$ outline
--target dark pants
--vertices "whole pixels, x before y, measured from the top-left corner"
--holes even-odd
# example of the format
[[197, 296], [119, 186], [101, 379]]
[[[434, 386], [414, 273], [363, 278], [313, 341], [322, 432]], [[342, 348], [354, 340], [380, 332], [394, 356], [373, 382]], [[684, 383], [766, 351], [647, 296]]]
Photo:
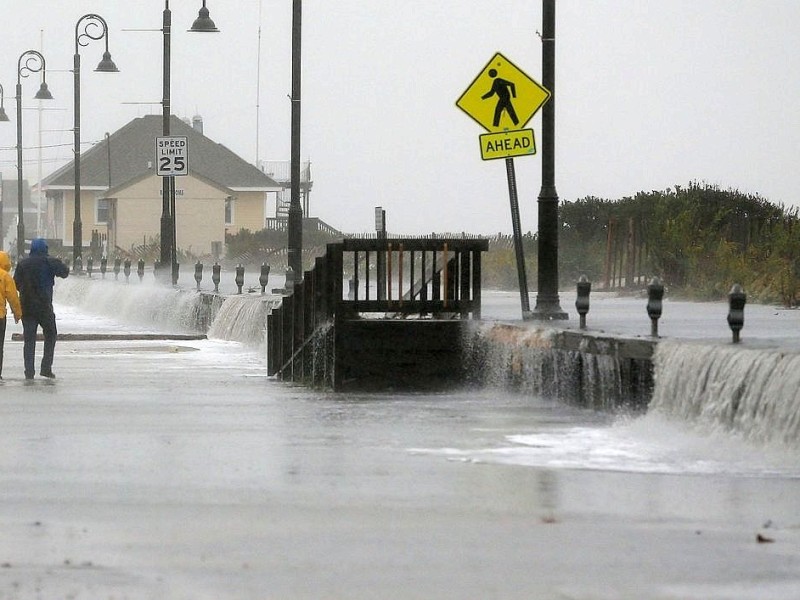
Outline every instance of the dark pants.
[[23, 351], [25, 376], [31, 378], [35, 375], [34, 365], [37, 330], [41, 325], [44, 339], [43, 357], [41, 363], [40, 373], [49, 373], [52, 369], [57, 332], [55, 316], [53, 312], [43, 315], [23, 316], [22, 320], [23, 326], [24, 347]]
[[2, 376], [3, 360], [3, 353], [7, 321], [5, 317], [0, 320], [0, 377]]

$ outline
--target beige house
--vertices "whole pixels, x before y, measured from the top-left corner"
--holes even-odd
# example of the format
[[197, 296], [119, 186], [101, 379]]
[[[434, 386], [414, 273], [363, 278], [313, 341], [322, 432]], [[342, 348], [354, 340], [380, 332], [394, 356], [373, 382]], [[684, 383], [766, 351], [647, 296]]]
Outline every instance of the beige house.
[[[155, 139], [162, 135], [162, 119], [159, 114], [136, 118], [81, 155], [81, 216], [83, 245], [88, 246], [93, 238], [103, 240], [112, 255], [115, 248], [129, 251], [140, 245], [150, 243], [160, 236], [162, 180], [155, 171]], [[268, 193], [278, 194], [283, 186], [220, 144], [214, 142], [202, 134], [202, 122], [196, 119], [194, 127], [173, 116], [170, 123], [171, 136], [187, 136], [189, 175], [175, 178], [176, 198], [175, 202], [177, 249], [197, 256], [222, 254], [226, 233], [236, 233], [243, 229], [254, 231], [264, 229], [268, 215]], [[61, 240], [67, 248], [73, 245], [74, 199], [74, 166], [72, 162], [42, 180], [47, 199], [47, 238]]]

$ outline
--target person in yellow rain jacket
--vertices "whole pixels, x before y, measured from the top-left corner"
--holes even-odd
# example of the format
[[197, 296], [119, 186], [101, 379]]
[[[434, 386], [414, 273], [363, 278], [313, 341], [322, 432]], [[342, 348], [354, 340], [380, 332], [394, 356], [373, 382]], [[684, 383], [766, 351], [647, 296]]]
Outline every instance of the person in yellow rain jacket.
[[2, 379], [3, 353], [6, 328], [6, 304], [10, 306], [14, 316], [15, 322], [18, 323], [22, 316], [22, 311], [18, 291], [13, 278], [10, 274], [11, 262], [8, 254], [4, 251], [0, 251], [0, 301], [2, 305], [0, 312], [0, 379]]

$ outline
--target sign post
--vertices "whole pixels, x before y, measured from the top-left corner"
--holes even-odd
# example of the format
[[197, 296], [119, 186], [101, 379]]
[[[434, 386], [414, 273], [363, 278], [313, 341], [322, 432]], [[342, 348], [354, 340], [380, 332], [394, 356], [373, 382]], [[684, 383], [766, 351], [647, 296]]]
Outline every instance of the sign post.
[[[177, 284], [177, 253], [175, 185], [174, 176], [188, 176], [189, 165], [188, 148], [188, 140], [186, 136], [158, 136], [155, 141], [156, 174], [165, 178], [162, 187], [162, 194], [168, 193], [169, 198], [162, 198], [162, 204], [169, 207], [170, 223], [171, 227], [167, 227], [167, 232], [171, 233], [171, 246], [169, 250], [170, 271], [173, 284]], [[162, 239], [164, 236], [164, 231], [162, 226]]]
[[536, 151], [533, 129], [523, 129], [533, 116], [550, 99], [550, 92], [498, 52], [484, 67], [455, 103], [458, 107], [490, 133], [479, 136], [482, 159], [487, 160], [505, 158], [521, 304], [522, 316], [524, 320], [531, 318], [530, 304], [520, 222], [518, 197], [513, 157], [534, 155]]

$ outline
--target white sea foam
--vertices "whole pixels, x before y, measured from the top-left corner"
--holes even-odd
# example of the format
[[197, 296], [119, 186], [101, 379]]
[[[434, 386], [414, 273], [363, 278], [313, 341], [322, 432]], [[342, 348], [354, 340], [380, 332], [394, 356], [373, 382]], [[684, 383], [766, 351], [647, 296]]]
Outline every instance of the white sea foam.
[[90, 314], [104, 316], [126, 324], [140, 331], [158, 327], [161, 331], [176, 332], [185, 332], [194, 331], [201, 300], [199, 294], [193, 291], [186, 291], [153, 283], [134, 283], [126, 284], [122, 281], [91, 279], [84, 277], [71, 276], [63, 280], [58, 280], [54, 298], [59, 305], [70, 306]]
[[267, 315], [270, 310], [281, 303], [280, 297], [268, 296], [232, 295], [225, 299], [209, 329], [208, 336], [211, 338], [237, 341], [252, 345], [259, 345], [264, 344]]
[[756, 447], [744, 438], [720, 432], [709, 432], [679, 423], [658, 414], [648, 414], [636, 417], [620, 417], [609, 424], [573, 425], [543, 428], [528, 432], [507, 434], [493, 447], [472, 450], [451, 448], [433, 449], [414, 448], [412, 452], [440, 454], [451, 460], [548, 468], [614, 471], [640, 473], [710, 475], [719, 474], [755, 477], [777, 476], [787, 478], [800, 478], [800, 466], [792, 449], [781, 446]]
[[650, 407], [651, 411], [710, 429], [735, 433], [755, 443], [781, 443], [797, 448], [800, 444], [800, 353], [773, 349], [751, 349], [729, 345], [708, 345], [664, 341], [659, 344], [655, 357], [656, 385]]

